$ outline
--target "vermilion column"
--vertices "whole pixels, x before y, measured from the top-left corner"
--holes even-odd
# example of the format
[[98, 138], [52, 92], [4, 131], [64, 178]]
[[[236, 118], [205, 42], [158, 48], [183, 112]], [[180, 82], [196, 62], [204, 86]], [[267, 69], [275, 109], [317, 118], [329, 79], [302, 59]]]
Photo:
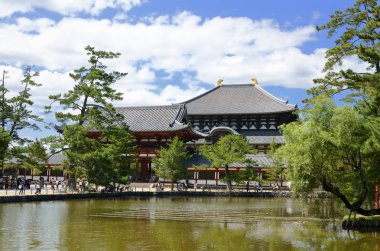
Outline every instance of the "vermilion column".
[[376, 180], [375, 189], [375, 209], [378, 209], [379, 207], [379, 191], [378, 180]]
[[138, 180], [138, 176], [139, 172], [138, 173], [139, 164], [139, 160], [140, 159], [136, 158], [136, 182]]

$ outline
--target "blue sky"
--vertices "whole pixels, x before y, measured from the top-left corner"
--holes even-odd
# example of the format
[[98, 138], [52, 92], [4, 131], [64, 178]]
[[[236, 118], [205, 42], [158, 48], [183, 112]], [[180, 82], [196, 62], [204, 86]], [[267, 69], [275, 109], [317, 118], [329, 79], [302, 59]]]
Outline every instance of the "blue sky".
[[[47, 95], [65, 92], [75, 84], [68, 76], [70, 72], [86, 63], [86, 57], [83, 48], [89, 44], [99, 49], [121, 52], [122, 56], [118, 59], [108, 63], [111, 69], [128, 72], [128, 76], [117, 83], [115, 87], [124, 93], [124, 100], [114, 104], [118, 106], [133, 105], [161, 105], [184, 101], [215, 87], [217, 79], [223, 79], [225, 84], [237, 84], [250, 83], [250, 77], [256, 77], [262, 87], [274, 95], [302, 107], [301, 100], [306, 97], [306, 90], [313, 86], [312, 79], [321, 76], [325, 51], [334, 44], [333, 39], [327, 39], [325, 32], [316, 32], [314, 26], [324, 24], [335, 10], [344, 9], [352, 5], [354, 1], [308, 0], [270, 0], [264, 1], [246, 0], [101, 0], [0, 0], [0, 70], [8, 70], [7, 87], [12, 91], [18, 90], [23, 67], [34, 64], [40, 72], [39, 82], [44, 86], [33, 93], [36, 104], [36, 111], [42, 115], [42, 107], [48, 103]], [[357, 69], [366, 67], [355, 58], [347, 58], [342, 66]]]

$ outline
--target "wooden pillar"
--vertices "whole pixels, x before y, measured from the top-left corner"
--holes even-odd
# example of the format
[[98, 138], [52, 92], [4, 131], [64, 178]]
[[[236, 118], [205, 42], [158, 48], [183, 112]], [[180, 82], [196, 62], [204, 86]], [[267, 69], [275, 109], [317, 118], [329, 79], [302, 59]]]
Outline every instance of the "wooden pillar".
[[140, 171], [141, 177], [141, 181], [145, 182], [146, 178], [147, 164], [146, 158], [145, 158], [141, 160], [141, 173]]
[[49, 165], [47, 169], [47, 181], [51, 181], [50, 180], [51, 166]]
[[375, 187], [375, 209], [378, 209], [379, 207], [379, 189], [378, 180], [376, 180]]
[[135, 164], [136, 162], [136, 172], [135, 179], [137, 182], [139, 174], [138, 168], [139, 170], [139, 159], [137, 156], [136, 160]]
[[149, 159], [148, 162], [149, 160], [148, 164], [149, 176], [148, 174], [149, 178], [150, 179], [151, 179], [153, 175], [152, 174], [152, 160], [150, 157]]
[[219, 169], [217, 168], [216, 167], [215, 172], [216, 186], [218, 186], [219, 176]]

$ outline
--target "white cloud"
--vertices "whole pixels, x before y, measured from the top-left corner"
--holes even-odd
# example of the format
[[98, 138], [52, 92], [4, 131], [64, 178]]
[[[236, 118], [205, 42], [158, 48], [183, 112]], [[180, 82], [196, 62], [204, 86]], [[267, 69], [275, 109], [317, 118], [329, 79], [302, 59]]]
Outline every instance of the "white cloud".
[[[83, 49], [88, 43], [99, 49], [121, 52], [122, 56], [118, 59], [105, 62], [110, 69], [128, 72], [128, 76], [116, 84], [117, 89], [125, 94], [125, 101], [118, 105], [165, 104], [183, 101], [204, 91], [199, 84], [204, 83], [214, 84], [218, 78], [224, 79], [226, 84], [249, 83], [249, 79], [254, 76], [259, 80], [260, 85], [277, 85], [287, 87], [307, 88], [312, 86], [312, 79], [320, 76], [324, 63], [324, 49], [318, 49], [311, 53], [304, 53], [299, 47], [314, 39], [314, 26], [305, 26], [290, 30], [283, 30], [272, 20], [252, 20], [248, 18], [225, 18], [217, 17], [204, 20], [188, 12], [183, 12], [173, 17], [163, 16], [152, 18], [133, 24], [116, 20], [104, 20], [66, 17], [57, 22], [44, 18], [36, 19], [20, 18], [13, 24], [0, 24], [0, 64], [13, 65], [15, 69], [25, 64], [36, 65], [43, 69], [39, 81], [45, 85], [36, 95], [40, 103], [46, 103], [48, 94], [63, 92], [74, 84], [67, 74], [74, 69], [86, 64], [87, 58]], [[183, 76], [182, 83], [173, 83], [163, 89], [156, 85], [161, 80], [177, 74]], [[97, 7], [91, 6], [100, 10], [111, 4], [121, 6], [123, 1], [105, 1], [97, 1]], [[366, 67], [357, 60], [349, 58], [345, 64], [355, 69]], [[124, 9], [142, 2], [140, 1], [124, 1]], [[70, 12], [68, 5], [60, 1], [63, 6], [54, 5], [55, 8]], [[85, 3], [94, 2], [88, 0], [72, 8], [81, 9]], [[33, 8], [37, 6], [34, 1], [28, 4]], [[19, 1], [14, 1], [14, 6], [18, 6]], [[55, 1], [49, 1], [52, 7]], [[0, 4], [10, 3], [6, 1]]]
[[142, 0], [75, 0], [8, 0], [0, 0], [0, 17], [6, 17], [11, 15], [17, 12], [24, 13], [34, 11], [37, 9], [43, 9], [51, 11], [65, 15], [74, 15], [80, 13], [87, 13], [93, 15], [99, 15], [99, 13], [107, 8], [121, 9], [122, 11], [126, 12], [135, 6], [142, 4]]
[[131, 90], [125, 93], [124, 97], [124, 101], [116, 103], [117, 106], [130, 106], [151, 105], [165, 105], [179, 103], [190, 99], [205, 92], [206, 90], [202, 88], [194, 89], [181, 89], [180, 87], [172, 85], [167, 85], [163, 90], [157, 93], [147, 90], [143, 89], [139, 89]]
[[55, 23], [55, 21], [47, 18], [43, 18], [35, 19], [34, 20], [27, 18], [23, 17], [17, 19], [17, 29], [18, 31], [27, 32], [36, 32], [38, 33], [49, 27], [54, 25]]

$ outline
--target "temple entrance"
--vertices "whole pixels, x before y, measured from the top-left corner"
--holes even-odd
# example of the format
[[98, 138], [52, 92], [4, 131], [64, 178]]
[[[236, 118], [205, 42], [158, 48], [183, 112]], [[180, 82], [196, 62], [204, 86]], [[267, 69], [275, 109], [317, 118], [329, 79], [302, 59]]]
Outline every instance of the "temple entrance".
[[152, 178], [154, 176], [154, 172], [152, 168], [152, 163], [151, 158], [138, 158], [136, 161], [136, 173], [135, 180], [141, 182], [149, 182]]

